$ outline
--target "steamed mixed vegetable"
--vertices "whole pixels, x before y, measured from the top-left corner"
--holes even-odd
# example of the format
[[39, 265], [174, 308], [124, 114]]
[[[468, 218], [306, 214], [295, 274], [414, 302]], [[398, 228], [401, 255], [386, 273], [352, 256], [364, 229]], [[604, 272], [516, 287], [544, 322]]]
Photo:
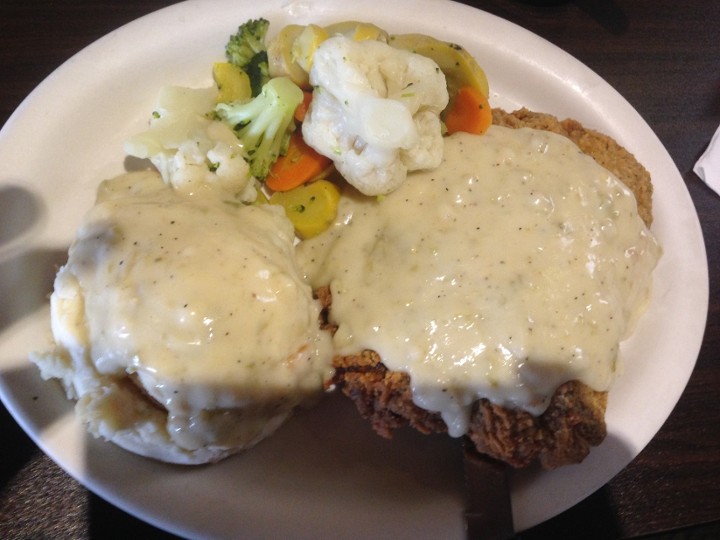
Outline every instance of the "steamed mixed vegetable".
[[206, 89], [162, 88], [148, 130], [131, 138], [126, 144], [127, 154], [152, 160], [167, 184], [190, 193], [214, 185], [238, 203], [266, 202], [282, 205], [301, 239], [322, 232], [334, 219], [339, 198], [337, 175], [366, 195], [381, 195], [398, 188], [410, 171], [437, 167], [442, 159], [444, 136], [461, 130], [482, 135], [491, 122], [487, 80], [481, 67], [462, 47], [420, 34], [391, 35], [374, 24], [348, 21], [323, 27], [316, 25], [287, 25], [268, 41], [269, 21], [255, 18], [239, 26], [226, 45], [226, 61], [212, 65], [214, 85]]

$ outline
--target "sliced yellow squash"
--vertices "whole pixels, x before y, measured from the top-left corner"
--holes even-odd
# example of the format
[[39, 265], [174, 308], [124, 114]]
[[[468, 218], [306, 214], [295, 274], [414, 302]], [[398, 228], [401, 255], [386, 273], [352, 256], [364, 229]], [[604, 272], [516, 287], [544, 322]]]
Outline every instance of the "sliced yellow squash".
[[275, 192], [269, 199], [270, 204], [277, 204], [283, 206], [289, 219], [294, 225], [297, 235], [303, 239], [314, 237], [324, 231], [332, 224], [336, 217], [340, 194], [339, 190], [333, 182], [322, 179], [284, 192]]
[[234, 101], [242, 101], [251, 98], [251, 88], [248, 75], [243, 71], [234, 65], [227, 62], [215, 62], [212, 71], [214, 80], [220, 92], [215, 100], [219, 103], [228, 103]]
[[391, 35], [388, 42], [391, 46], [413, 52], [432, 59], [436, 62], [446, 77], [451, 102], [458, 89], [463, 86], [471, 86], [477, 88], [485, 97], [489, 97], [489, 84], [485, 73], [473, 56], [465, 49], [459, 45], [442, 41], [427, 35], [414, 33], [410, 34]]

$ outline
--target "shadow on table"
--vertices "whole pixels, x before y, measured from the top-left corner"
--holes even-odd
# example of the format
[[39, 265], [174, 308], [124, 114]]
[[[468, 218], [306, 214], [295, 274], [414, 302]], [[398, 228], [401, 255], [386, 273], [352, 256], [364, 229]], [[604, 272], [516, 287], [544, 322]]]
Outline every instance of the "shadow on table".
[[46, 381], [41, 378], [39, 369], [28, 360], [24, 359], [18, 365], [23, 363], [22, 367], [17, 367], [0, 371], [0, 383], [4, 388], [4, 397], [7, 401], [6, 405], [11, 415], [14, 408], [19, 416], [16, 420], [25, 430], [38, 436], [46, 429], [54, 425], [59, 418], [73, 414], [74, 403], [66, 398], [65, 393], [58, 381]]
[[4, 345], [2, 365], [0, 369], [0, 380], [10, 413], [14, 409], [23, 415], [20, 420], [29, 431], [38, 432], [54, 423], [56, 419], [72, 410], [72, 404], [66, 400], [64, 392], [56, 382], [47, 382], [42, 380], [38, 369], [28, 360], [34, 346], [39, 352], [49, 345], [49, 325], [48, 296], [52, 292], [54, 277], [58, 266], [66, 260], [67, 250], [39, 249], [15, 250], [12, 257], [0, 262], [0, 332]]
[[19, 237], [34, 226], [43, 214], [43, 209], [40, 200], [29, 191], [18, 185], [6, 185], [0, 188], [0, 247]]
[[[293, 526], [277, 524], [278, 510], [261, 503], [270, 499], [284, 510], [279, 514], [293, 522], [297, 532], [308, 534], [323, 521], [334, 527], [368, 527], [367, 534], [377, 533], [377, 522], [348, 523], [347, 509], [370, 516], [382, 516], [387, 529], [407, 533], [407, 525], [429, 535], [461, 530], [462, 490], [463, 483], [460, 445], [444, 437], [427, 437], [405, 430], [390, 443], [375, 436], [347, 402], [333, 395], [316, 410], [303, 412], [259, 448], [210, 468], [180, 469], [132, 456], [114, 446], [88, 438], [86, 461], [89, 476], [105, 486], [119, 487], [118, 502], [138, 505], [135, 510], [167, 498], [167, 504], [187, 504], [187, 496], [195, 497], [199, 519], [227, 519], [223, 514], [237, 510], [231, 499], [242, 496], [256, 532], [266, 526], [285, 533]], [[66, 262], [67, 250], [17, 249], [9, 259], [0, 261], [0, 333], [46, 305], [57, 267]], [[6, 370], [0, 376], [13, 401], [26, 415], [26, 426], [39, 433], [65, 414], [71, 414], [73, 406], [56, 383], [42, 381], [36, 366], [18, 361], [12, 365], [24, 366]], [[522, 540], [571, 537], [580, 523], [586, 538], [606, 539], [619, 536], [611, 502], [602, 489], [560, 516], [519, 535]], [[155, 528], [128, 516], [97, 496], [90, 497], [90, 524], [92, 537], [112, 537]], [[14, 189], [0, 194], [0, 209], [15, 201], [32, 215], [11, 214], [12, 227], [0, 235], [0, 247], [22, 236], [42, 215], [31, 195]], [[437, 500], [449, 501], [442, 514], [454, 516], [450, 525], [426, 510], [436, 508]], [[17, 457], [4, 475], [10, 474], [30, 446], [20, 444]], [[156, 509], [161, 519], [172, 519], [179, 512]], [[388, 508], [401, 509], [402, 513], [388, 512]], [[308, 511], [316, 522], [309, 521]]]
[[211, 466], [182, 467], [153, 462], [108, 446], [95, 448], [94, 440], [86, 451], [88, 473], [113, 490], [107, 500], [116, 504], [132, 515], [145, 517], [161, 528], [193, 536], [231, 536], [253, 538], [374, 538], [381, 529], [388, 538], [457, 538], [463, 535], [462, 512], [462, 445], [456, 440], [440, 436], [424, 436], [410, 430], [400, 430], [392, 441], [377, 437], [348, 400], [332, 394], [311, 410], [301, 410], [274, 434], [256, 447]]
[[[585, 540], [613, 540], [624, 537], [618, 515], [618, 510], [609, 491], [604, 485], [561, 513], [545, 521], [518, 534], [516, 540], [572, 539], [581, 537]], [[619, 467], [624, 467], [632, 461], [634, 454], [626, 442], [610, 433], [599, 447], [592, 449], [590, 454], [580, 466], [571, 465], [557, 470], [557, 472], [567, 471], [568, 475], [562, 483], [549, 484], [553, 487], [547, 493], [548, 498], [554, 497], [553, 490], [561, 491], [567, 489], [573, 492], [571, 483], [582, 482], [582, 477], [587, 475], [598, 483], [607, 482], [602, 475], [606, 472], [610, 474]], [[596, 472], [601, 472], [600, 476], [592, 476]], [[563, 493], [557, 493], [562, 500]]]
[[557, 516], [517, 535], [517, 540], [528, 540], [567, 539], [578, 538], [581, 532], [583, 540], [614, 540], [622, 537], [613, 502], [605, 488], [601, 488], [579, 503]]
[[552, 8], [566, 4], [574, 4], [599, 24], [602, 28], [611, 33], [617, 35], [623, 34], [629, 28], [629, 21], [621, 6], [614, 0], [518, 0], [519, 2], [533, 6], [537, 8], [543, 7]]
[[627, 16], [620, 5], [615, 0], [574, 0], [574, 3], [607, 31], [615, 35], [619, 35], [625, 33], [628, 29], [630, 24]]
[[[185, 468], [156, 463], [124, 453], [116, 448], [88, 448], [87, 463], [92, 475], [116, 489], [117, 502], [133, 515], [138, 515], [137, 510], [170, 525], [188, 525], [192, 534], [227, 534], [228, 516], [235, 523], [236, 533], [249, 536], [285, 537], [304, 538], [326, 537], [330, 530], [335, 538], [373, 538], [381, 530], [390, 538], [463, 538], [463, 486], [462, 445], [447, 437], [422, 435], [411, 430], [399, 430], [392, 442], [379, 438], [357, 414], [353, 406], [340, 396], [333, 395], [324, 400], [316, 409], [301, 412], [274, 435], [248, 451], [212, 466]], [[622, 537], [610, 492], [602, 488], [562, 514], [517, 535], [517, 540], [577, 538], [579, 533], [588, 540], [608, 540]], [[624, 463], [630, 461], [630, 450], [622, 441], [611, 438], [604, 443], [605, 459]], [[97, 501], [97, 527], [103, 527], [105, 519], [125, 515], [105, 508], [103, 501]], [[128, 527], [142, 527], [131, 519]], [[143, 489], [132, 488], [138, 482], [143, 482]]]
[[[19, 426], [6, 408], [0, 403], [0, 431], [5, 442], [0, 448], [0, 494], [4, 488], [12, 479], [37, 449], [35, 445], [32, 441]], [[8, 441], [13, 441], [9, 445]]]
[[0, 332], [36, 310], [47, 302], [47, 298], [52, 289], [56, 270], [67, 259], [67, 249], [46, 249], [33, 244], [33, 235], [44, 222], [47, 211], [41, 198], [23, 186], [19, 181], [17, 185], [9, 184], [0, 186]]
[[67, 250], [43, 249], [34, 249], [26, 251], [20, 251], [11, 258], [0, 263], [0, 297], [2, 301], [0, 308], [0, 333], [24, 317], [34, 312], [48, 302], [48, 296], [52, 292], [54, 279], [57, 269], [67, 260]]
[[161, 530], [128, 514], [94, 494], [90, 493], [88, 499], [88, 530], [89, 538], [106, 539], [152, 538], [154, 540], [181, 540], [179, 537]]

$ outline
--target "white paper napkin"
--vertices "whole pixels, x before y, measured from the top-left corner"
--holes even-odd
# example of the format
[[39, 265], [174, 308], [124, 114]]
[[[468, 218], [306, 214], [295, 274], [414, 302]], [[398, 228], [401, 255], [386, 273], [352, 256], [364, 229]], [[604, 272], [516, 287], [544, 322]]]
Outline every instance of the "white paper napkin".
[[720, 195], [720, 126], [714, 134], [706, 150], [696, 163], [693, 170], [712, 190]]

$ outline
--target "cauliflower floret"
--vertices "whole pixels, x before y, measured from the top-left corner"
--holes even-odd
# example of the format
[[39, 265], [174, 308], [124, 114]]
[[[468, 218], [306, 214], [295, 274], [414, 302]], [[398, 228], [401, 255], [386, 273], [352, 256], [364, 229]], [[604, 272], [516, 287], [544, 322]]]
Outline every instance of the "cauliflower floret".
[[251, 176], [242, 145], [230, 128], [220, 121], [209, 118], [208, 113], [214, 109], [217, 91], [214, 87], [201, 89], [177, 87], [165, 87], [160, 91], [149, 129], [130, 138], [125, 144], [125, 152], [132, 156], [150, 160], [160, 173], [166, 183], [183, 192], [190, 193], [208, 186], [214, 186], [232, 193], [234, 197], [244, 202], [253, 202], [257, 195], [255, 181]]
[[343, 36], [335, 36], [323, 41], [315, 52], [309, 81], [314, 88], [313, 100], [302, 127], [304, 140], [317, 151], [333, 160], [338, 170], [349, 182], [366, 195], [385, 194], [397, 188], [406, 178], [408, 171], [438, 167], [442, 159], [443, 147], [440, 114], [449, 101], [445, 76], [435, 62], [428, 58], [411, 52], [394, 48], [381, 41], [356, 41]]

